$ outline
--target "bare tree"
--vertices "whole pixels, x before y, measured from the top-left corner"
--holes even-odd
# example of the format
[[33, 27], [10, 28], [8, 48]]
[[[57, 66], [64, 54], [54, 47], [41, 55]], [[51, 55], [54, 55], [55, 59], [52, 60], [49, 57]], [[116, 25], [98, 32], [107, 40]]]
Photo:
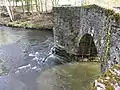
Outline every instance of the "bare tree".
[[21, 0], [22, 7], [23, 15], [25, 13], [24, 6], [24, 2], [25, 1]]
[[51, 0], [52, 4], [52, 7], [58, 5], [59, 0]]
[[18, 5], [17, 4], [18, 0], [14, 1], [16, 2], [16, 8]]
[[38, 0], [40, 4], [41, 11], [43, 14], [43, 1], [41, 0], [40, 1]]
[[15, 0], [13, 0], [13, 7], [15, 7]]
[[47, 9], [47, 4], [48, 0], [45, 0], [45, 8], [46, 14], [48, 12]]
[[30, 12], [30, 0], [26, 0], [26, 6], [28, 14], [29, 16]]
[[13, 21], [13, 15], [11, 11], [12, 11], [10, 7], [10, 2], [7, 0], [3, 0], [5, 1], [5, 5], [9, 15], [11, 21]]

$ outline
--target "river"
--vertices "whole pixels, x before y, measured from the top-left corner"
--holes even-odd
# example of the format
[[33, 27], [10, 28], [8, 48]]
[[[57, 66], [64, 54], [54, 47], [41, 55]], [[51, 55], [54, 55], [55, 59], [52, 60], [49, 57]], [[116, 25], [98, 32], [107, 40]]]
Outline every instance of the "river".
[[[52, 64], [52, 68], [49, 61], [49, 63], [45, 63], [43, 62], [46, 57], [51, 53], [51, 49], [54, 45], [53, 40], [53, 34], [51, 31], [43, 30], [45, 31], [39, 30], [31, 30], [19, 28], [12, 28], [8, 27], [0, 26], [0, 63], [4, 66], [3, 75], [1, 72], [0, 81], [0, 90], [88, 90], [90, 83], [95, 77], [100, 75], [100, 67], [99, 63], [95, 62], [88, 63], [84, 62], [80, 63], [76, 62], [69, 63], [62, 65], [58, 65]], [[48, 66], [51, 66], [48, 68], [44, 68]]]

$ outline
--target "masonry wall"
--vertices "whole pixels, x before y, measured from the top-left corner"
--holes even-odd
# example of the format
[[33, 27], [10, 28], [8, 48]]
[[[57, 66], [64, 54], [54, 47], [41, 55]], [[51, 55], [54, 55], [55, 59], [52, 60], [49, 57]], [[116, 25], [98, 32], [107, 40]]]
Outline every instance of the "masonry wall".
[[[111, 24], [109, 20], [107, 22], [107, 19], [108, 17], [105, 9], [95, 5], [91, 5], [89, 6], [75, 7], [69, 6], [71, 7], [55, 7], [53, 8], [54, 16], [54, 29], [53, 27], [54, 33], [54, 37], [55, 45], [56, 45], [60, 46], [66, 50], [66, 52], [67, 52], [71, 54], [78, 55], [80, 54], [78, 53], [80, 50], [79, 44], [82, 36], [86, 34], [90, 34], [94, 39], [94, 43], [95, 43], [97, 49], [98, 55], [102, 61], [102, 57], [105, 55], [106, 51], [106, 33], [107, 31], [105, 30], [109, 29], [110, 24]], [[113, 21], [112, 24], [112, 26], [110, 30], [111, 35], [110, 39], [110, 43], [109, 47], [111, 47], [109, 51], [109, 56], [106, 58], [108, 59], [107, 64], [109, 61], [109, 66], [111, 66], [111, 64], [114, 64], [114, 60], [118, 62], [119, 62], [120, 56], [120, 32], [119, 21]], [[104, 24], [106, 23], [107, 25]]]
[[111, 64], [115, 64], [116, 62], [120, 63], [120, 21], [116, 22], [115, 21], [112, 25], [111, 35], [111, 39], [109, 40], [111, 40], [110, 47], [110, 62]]

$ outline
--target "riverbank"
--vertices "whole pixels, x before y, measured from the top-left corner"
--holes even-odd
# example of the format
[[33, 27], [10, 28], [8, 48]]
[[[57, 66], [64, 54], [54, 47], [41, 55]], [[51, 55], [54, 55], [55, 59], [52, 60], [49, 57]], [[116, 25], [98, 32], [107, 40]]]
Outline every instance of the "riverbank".
[[24, 14], [24, 15], [21, 13], [16, 13], [14, 16], [15, 20], [11, 22], [9, 17], [7, 15], [5, 16], [6, 15], [2, 16], [1, 14], [0, 21], [0, 25], [5, 26], [12, 27], [21, 28], [30, 29], [45, 30], [52, 30], [53, 26], [52, 19], [52, 14], [50, 13], [46, 14], [42, 14], [38, 16], [38, 14], [36, 13], [34, 13], [30, 15]]

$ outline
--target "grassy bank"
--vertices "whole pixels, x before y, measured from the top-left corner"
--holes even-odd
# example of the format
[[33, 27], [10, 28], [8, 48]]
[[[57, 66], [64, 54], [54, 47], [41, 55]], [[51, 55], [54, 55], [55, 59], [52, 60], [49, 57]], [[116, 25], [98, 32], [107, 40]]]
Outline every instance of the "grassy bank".
[[52, 21], [52, 15], [50, 14], [45, 14], [47, 15], [41, 14], [38, 18], [38, 15], [34, 14], [28, 16], [27, 14], [23, 15], [21, 14], [23, 13], [20, 13], [15, 15], [15, 20], [11, 22], [9, 17], [2, 17], [1, 15], [0, 20], [0, 25], [11, 27], [21, 28], [30, 29], [46, 30], [52, 30], [53, 26]]
[[5, 26], [12, 27], [23, 28], [28, 29], [32, 29], [45, 30], [52, 30], [52, 24], [46, 25], [41, 25], [32, 23], [29, 21], [22, 22], [18, 21], [13, 21], [15, 22], [10, 22], [6, 24], [3, 25]]

